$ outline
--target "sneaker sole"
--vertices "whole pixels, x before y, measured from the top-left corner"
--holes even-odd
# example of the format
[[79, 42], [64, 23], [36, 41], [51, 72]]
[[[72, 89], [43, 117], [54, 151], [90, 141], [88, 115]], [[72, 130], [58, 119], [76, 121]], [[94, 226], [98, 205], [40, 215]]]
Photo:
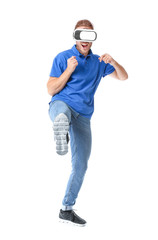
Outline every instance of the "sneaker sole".
[[80, 224], [74, 223], [70, 221], [62, 219], [59, 219], [60, 224], [61, 223], [73, 225], [73, 226], [84, 227], [86, 226], [86, 222], [85, 224]]
[[68, 151], [67, 135], [69, 130], [69, 122], [67, 116], [64, 114], [62, 113], [60, 114], [55, 118], [53, 126], [54, 134], [54, 139], [56, 142], [56, 150], [57, 154], [61, 155], [65, 155]]

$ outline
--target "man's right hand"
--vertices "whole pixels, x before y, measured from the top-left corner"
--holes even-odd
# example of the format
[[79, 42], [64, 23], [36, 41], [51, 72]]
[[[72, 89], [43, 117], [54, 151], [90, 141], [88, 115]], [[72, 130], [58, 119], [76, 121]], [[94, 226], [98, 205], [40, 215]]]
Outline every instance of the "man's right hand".
[[73, 73], [75, 70], [78, 64], [78, 61], [77, 61], [75, 56], [73, 56], [67, 60], [67, 70], [71, 73]]

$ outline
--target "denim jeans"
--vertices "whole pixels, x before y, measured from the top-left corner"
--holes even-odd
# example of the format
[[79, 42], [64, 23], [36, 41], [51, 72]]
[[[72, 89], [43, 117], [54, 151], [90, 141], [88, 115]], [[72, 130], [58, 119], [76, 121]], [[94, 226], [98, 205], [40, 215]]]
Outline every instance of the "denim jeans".
[[68, 182], [64, 198], [62, 202], [62, 209], [65, 210], [71, 210], [73, 205], [74, 205], [78, 196], [78, 194], [82, 185], [87, 168], [88, 164], [88, 160], [90, 156], [91, 148], [91, 134], [90, 119], [86, 118], [82, 116], [78, 113], [76, 112], [65, 103], [62, 101], [57, 100], [55, 101], [50, 103], [49, 111], [49, 115], [52, 121], [53, 122], [56, 116], [61, 113], [64, 113], [68, 118], [70, 126], [69, 130], [71, 153], [72, 169]]

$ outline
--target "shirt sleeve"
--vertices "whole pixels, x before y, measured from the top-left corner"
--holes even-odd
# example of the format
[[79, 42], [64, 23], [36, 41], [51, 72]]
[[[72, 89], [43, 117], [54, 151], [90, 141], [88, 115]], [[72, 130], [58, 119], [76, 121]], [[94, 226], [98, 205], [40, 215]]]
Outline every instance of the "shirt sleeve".
[[65, 68], [65, 62], [61, 55], [59, 54], [54, 58], [50, 74], [50, 77], [60, 77], [60, 75], [64, 72]]
[[115, 68], [111, 65], [108, 63], [109, 64], [105, 64], [104, 72], [103, 73], [103, 77], [104, 77], [110, 74], [115, 71]]

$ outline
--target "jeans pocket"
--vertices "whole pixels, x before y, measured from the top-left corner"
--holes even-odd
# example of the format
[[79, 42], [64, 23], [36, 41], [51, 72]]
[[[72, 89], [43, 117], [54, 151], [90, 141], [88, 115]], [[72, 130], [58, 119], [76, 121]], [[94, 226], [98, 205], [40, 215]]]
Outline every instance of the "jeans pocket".
[[55, 102], [50, 102], [49, 104], [48, 113], [50, 113], [50, 111], [54, 103]]

